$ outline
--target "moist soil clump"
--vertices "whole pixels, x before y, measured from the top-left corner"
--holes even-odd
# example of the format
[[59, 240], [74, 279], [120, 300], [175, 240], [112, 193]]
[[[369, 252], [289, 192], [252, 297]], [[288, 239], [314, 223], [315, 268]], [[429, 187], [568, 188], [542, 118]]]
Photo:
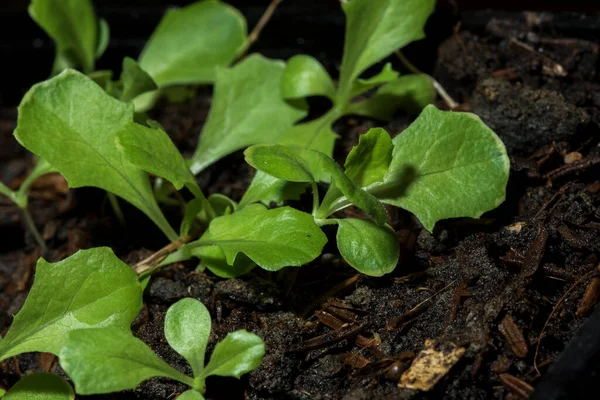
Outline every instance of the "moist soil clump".
[[[193, 262], [174, 264], [156, 273], [146, 290], [144, 307], [133, 325], [134, 334], [151, 346], [157, 355], [182, 372], [190, 373], [189, 365], [168, 346], [163, 331], [165, 311], [180, 298], [193, 297], [205, 303], [214, 320], [208, 351], [229, 332], [244, 328], [259, 335], [267, 344], [263, 365], [240, 380], [209, 377], [207, 399], [513, 399], [527, 397], [594, 308], [598, 287], [591, 284], [597, 273], [600, 247], [600, 151], [598, 145], [600, 114], [600, 81], [597, 76], [598, 48], [585, 31], [573, 31], [562, 21], [556, 25], [551, 14], [464, 14], [461, 26], [441, 44], [432, 74], [464, 110], [473, 110], [502, 137], [511, 156], [511, 175], [505, 203], [479, 220], [457, 219], [439, 222], [434, 231], [428, 233], [412, 215], [399, 209], [387, 209], [401, 245], [401, 262], [395, 272], [378, 279], [359, 275], [340, 258], [330, 240], [321, 257], [305, 267], [272, 273], [257, 269], [247, 276], [226, 281], [196, 268]], [[91, 189], [67, 190], [64, 179], [50, 174], [34, 184], [31, 201], [34, 218], [50, 248], [44, 258], [55, 262], [83, 248], [108, 245], [131, 266], [164, 245], [160, 234], [140, 212], [122, 203], [127, 226], [119, 225], [100, 191]], [[3, 240], [0, 258], [0, 328], [4, 333], [26, 297], [39, 253], [22, 225], [17, 208], [4, 201], [0, 221]], [[179, 105], [163, 105], [151, 115], [165, 127], [184, 154], [190, 156], [209, 109], [211, 92], [199, 90], [195, 99]], [[239, 200], [254, 174], [239, 152], [210, 167], [198, 178], [201, 187]], [[17, 115], [10, 109], [0, 113], [1, 180], [16, 188], [33, 163], [11, 137]], [[25, 373], [47, 370], [64, 375], [55, 359], [43, 354], [25, 354], [0, 363], [0, 385], [11, 386]], [[165, 379], [150, 379], [133, 391], [88, 398], [101, 399], [166, 399], [184, 391], [186, 387]], [[378, 122], [347, 117], [334, 126], [343, 139], [337, 141], [336, 158], [343, 159], [362, 133]], [[441, 360], [436, 369], [431, 364], [409, 382], [406, 377], [415, 370], [415, 359], [432, 356]], [[393, 135], [407, 126], [413, 117], [401, 114], [385, 127]], [[174, 217], [181, 211], [175, 206], [166, 212]], [[332, 239], [336, 230], [325, 230]], [[356, 215], [355, 209], [342, 212]]]

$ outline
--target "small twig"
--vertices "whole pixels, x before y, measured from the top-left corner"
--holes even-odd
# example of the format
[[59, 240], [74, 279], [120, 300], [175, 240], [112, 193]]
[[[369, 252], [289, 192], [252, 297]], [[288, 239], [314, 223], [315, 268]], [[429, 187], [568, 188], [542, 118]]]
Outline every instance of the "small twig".
[[396, 55], [407, 69], [414, 73], [427, 75], [432, 81], [434, 87], [440, 96], [451, 110], [455, 110], [459, 108], [460, 105], [454, 100], [452, 98], [438, 81], [430, 75], [426, 74], [421, 71], [408, 60], [400, 50], [396, 50]]
[[283, 0], [272, 0], [270, 4], [265, 11], [249, 35], [246, 45], [239, 55], [237, 59], [238, 60], [244, 57], [249, 49], [258, 39], [262, 31], [271, 18], [278, 6]]
[[203, 232], [203, 229], [199, 229], [190, 233], [167, 245], [140, 262], [133, 266], [133, 270], [139, 275], [153, 268], [161, 262], [170, 254], [197, 237]]

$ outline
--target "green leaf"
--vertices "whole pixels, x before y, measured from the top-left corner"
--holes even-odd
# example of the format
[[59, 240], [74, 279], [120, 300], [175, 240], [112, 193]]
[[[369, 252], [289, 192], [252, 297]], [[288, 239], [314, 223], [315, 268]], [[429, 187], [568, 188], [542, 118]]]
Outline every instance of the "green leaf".
[[383, 128], [373, 128], [359, 137], [359, 144], [352, 149], [348, 155], [345, 162], [345, 170], [346, 174], [354, 183], [360, 187], [365, 187], [373, 183], [382, 181], [389, 168], [392, 158], [392, 152], [393, 146], [391, 137]]
[[284, 200], [298, 200], [300, 196], [306, 189], [306, 183], [290, 182], [278, 179], [261, 171], [257, 171], [251, 183], [241, 200], [239, 206], [241, 208], [253, 203], [261, 202], [268, 206], [272, 202], [280, 206]]
[[[345, 172], [349, 179], [359, 187], [363, 188], [371, 184], [382, 181], [389, 168], [391, 162], [393, 145], [389, 134], [383, 128], [373, 128], [359, 137], [359, 144], [352, 149], [346, 158], [345, 167]], [[332, 184], [326, 194], [321, 205], [321, 209], [328, 210], [325, 214], [329, 215], [335, 211], [335, 208], [331, 208], [336, 201], [339, 201], [343, 194], [336, 184]]]
[[200, 302], [194, 299], [188, 298], [183, 298], [168, 308], [165, 318], [165, 323], [164, 330], [167, 341], [171, 347], [187, 360], [192, 368], [194, 376], [199, 376], [202, 372], [204, 368], [204, 357], [209, 338], [211, 331], [211, 318], [209, 313], [205, 306]]
[[265, 144], [277, 144], [295, 146], [301, 147], [318, 151], [332, 157], [335, 140], [339, 137], [332, 129], [332, 125], [341, 115], [337, 109], [332, 109], [329, 113], [317, 119], [296, 125], [290, 128], [274, 142]]
[[190, 231], [192, 227], [194, 219], [198, 216], [204, 207], [204, 200], [200, 198], [193, 199], [186, 205], [183, 219], [182, 220], [180, 228], [180, 237], [187, 235]]
[[346, 30], [343, 59], [341, 68], [339, 97], [340, 105], [350, 100], [354, 80], [370, 66], [380, 61], [396, 50], [413, 41], [424, 38], [424, 32], [423, 28], [427, 19], [435, 7], [435, 0], [353, 0], [344, 4], [343, 8], [346, 15]]
[[[93, 71], [98, 38], [98, 24], [91, 0], [33, 0], [29, 7], [29, 14], [55, 42], [57, 51], [57, 63], [55, 64], [58, 68], [62, 65], [82, 67], [85, 72]], [[60, 72], [60, 69], [54, 72]]]
[[157, 85], [149, 74], [141, 68], [141, 66], [134, 60], [126, 56], [123, 61], [123, 66], [120, 78], [121, 89], [120, 94], [118, 97], [121, 101], [127, 102], [131, 101], [141, 94], [157, 89]]
[[325, 236], [316, 224], [312, 216], [303, 212], [287, 207], [268, 210], [260, 204], [252, 204], [232, 214], [216, 218], [211, 223], [205, 236], [197, 241], [188, 244], [188, 248], [216, 245], [224, 252], [228, 264], [232, 266], [238, 253], [244, 253], [253, 261], [264, 269], [271, 270], [277, 270], [289, 266], [300, 266], [313, 260], [318, 256], [327, 240]]
[[187, 390], [177, 397], [177, 400], [205, 400], [201, 393], [195, 390]]
[[14, 135], [23, 146], [46, 160], [67, 179], [70, 187], [94, 186], [118, 195], [138, 208], [154, 221], [171, 240], [177, 240], [177, 235], [169, 225], [159, 208], [154, 198], [147, 174], [126, 161], [116, 144], [116, 133], [127, 128], [135, 129], [133, 106], [112, 98], [90, 79], [82, 74], [72, 70], [67, 70], [51, 80], [37, 84], [26, 94], [19, 107], [18, 123]]
[[109, 43], [110, 37], [110, 28], [108, 23], [105, 19], [101, 18], [99, 21], [98, 30], [99, 28], [98, 35], [98, 41], [96, 50], [95, 54], [95, 58], [98, 59], [103, 55], [107, 48]]
[[280, 95], [280, 84], [285, 64], [279, 61], [272, 61], [256, 54], [250, 56], [231, 69], [218, 69], [213, 101], [207, 122], [204, 126], [191, 166], [193, 173], [197, 173], [224, 156], [253, 144], [273, 142], [295, 122], [305, 116], [306, 111], [287, 103]]
[[74, 400], [75, 396], [72, 388], [65, 380], [56, 374], [42, 372], [38, 372], [27, 375], [17, 382], [2, 398], [4, 400]]
[[[201, 259], [200, 268], [204, 267], [209, 269], [212, 273], [221, 278], [228, 279], [238, 277], [250, 272], [257, 265], [243, 253], [237, 255], [232, 265], [228, 264], [225, 254], [220, 247], [214, 246], [205, 246], [190, 249], [191, 254]], [[201, 240], [205, 240], [210, 239], [210, 235], [205, 234], [201, 238]]]
[[216, 68], [229, 65], [244, 48], [247, 42], [247, 29], [245, 20], [242, 14], [234, 8], [217, 0], [203, 0], [180, 9], [171, 9], [164, 16], [146, 45], [139, 59], [141, 67], [150, 74], [160, 87], [178, 84], [192, 84], [209, 83], [215, 80]]
[[[394, 146], [392, 162], [383, 182], [371, 185], [367, 190], [383, 201], [408, 210], [418, 217], [426, 229], [431, 231], [437, 221], [447, 218], [460, 217], [478, 218], [483, 213], [496, 207], [504, 201], [509, 172], [509, 161], [503, 142], [476, 115], [469, 113], [440, 111], [430, 104], [410, 126], [393, 140]], [[415, 180], [404, 193], [395, 192], [396, 185], [403, 172], [411, 169], [415, 171]]]
[[230, 333], [220, 342], [216, 346], [211, 357], [210, 361], [204, 370], [202, 376], [207, 377], [212, 375], [223, 376], [232, 376], [238, 378], [242, 375], [255, 369], [261, 364], [265, 351], [264, 343], [260, 337], [245, 330], [239, 330]]
[[[296, 125], [289, 129], [281, 136], [275, 140], [272, 144], [283, 144], [308, 148], [319, 151], [330, 156], [333, 154], [334, 143], [338, 136], [331, 128], [332, 123], [342, 114], [335, 108], [320, 118], [304, 123]], [[297, 200], [305, 190], [306, 186], [304, 183], [291, 182], [279, 179], [258, 170], [249, 187], [246, 191], [240, 203], [240, 207], [256, 202], [262, 202], [267, 205], [273, 202], [279, 205], [286, 200]]]
[[4, 396], [6, 393], [6, 391], [4, 389], [0, 388], [0, 398]]
[[428, 104], [432, 103], [435, 99], [436, 93], [431, 78], [424, 74], [409, 74], [401, 77], [394, 81], [380, 87], [374, 95], [363, 101], [352, 103], [347, 107], [348, 114], [353, 114], [370, 117], [386, 121], [392, 119], [393, 115], [398, 109], [402, 109], [412, 114], [417, 114]]
[[381, 72], [374, 76], [370, 78], [366, 79], [357, 79], [353, 84], [352, 93], [352, 97], [356, 96], [372, 89], [376, 87], [395, 80], [398, 79], [398, 72], [394, 71], [390, 63], [386, 63], [383, 68]]
[[[334, 182], [339, 189], [352, 203], [372, 216], [378, 224], [383, 224], [387, 218], [387, 214], [382, 204], [373, 196], [360, 188], [350, 180], [338, 165], [330, 158], [324, 154], [313, 150], [290, 146], [272, 145], [255, 145], [245, 150], [246, 161], [254, 167], [280, 179], [295, 182], [315, 182], [319, 181]], [[324, 218], [328, 215], [317, 215], [318, 218]]]
[[360, 272], [370, 276], [381, 276], [394, 270], [397, 264], [399, 256], [399, 249], [398, 240], [393, 230], [388, 225], [380, 226], [370, 220], [360, 219], [348, 218], [337, 220], [339, 226], [336, 238], [338, 248], [343, 258], [354, 268]]
[[65, 342], [67, 334], [72, 330], [112, 326], [121, 329], [127, 329], [142, 306], [142, 293], [136, 276], [131, 268], [118, 259], [109, 248], [102, 247], [88, 250], [82, 250], [62, 261], [51, 264], [42, 259], [38, 261], [34, 283], [22, 308], [14, 318], [13, 322], [5, 337], [0, 343], [0, 360], [25, 352], [49, 352], [57, 355]]
[[336, 89], [331, 78], [320, 62], [311, 56], [303, 55], [297, 55], [288, 60], [284, 71], [281, 83], [281, 93], [284, 98], [289, 99], [295, 99], [319, 95], [329, 97], [332, 101], [335, 100]]
[[116, 135], [116, 142], [119, 149], [123, 154], [129, 163], [141, 170], [146, 171], [170, 181], [178, 191], [186, 184], [196, 185], [196, 182], [188, 167], [186, 162], [167, 134], [157, 124], [150, 127], [146, 127], [132, 122], [128, 122], [122, 126]]
[[191, 386], [193, 385], [193, 379], [176, 370], [160, 359], [155, 354], [144, 342], [134, 337], [131, 332], [112, 328], [77, 330], [70, 333], [67, 341], [60, 353], [60, 364], [75, 384], [76, 392], [81, 395], [102, 394], [130, 389], [134, 389], [140, 382], [153, 377], [167, 377]]

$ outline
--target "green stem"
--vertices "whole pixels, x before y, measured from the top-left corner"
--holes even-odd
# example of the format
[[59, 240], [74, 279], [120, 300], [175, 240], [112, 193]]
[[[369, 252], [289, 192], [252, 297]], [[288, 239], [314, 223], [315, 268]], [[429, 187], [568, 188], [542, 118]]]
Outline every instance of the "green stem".
[[313, 206], [312, 213], [313, 217], [316, 216], [317, 212], [319, 208], [320, 200], [319, 198], [318, 187], [315, 181], [311, 182], [311, 186], [313, 197]]
[[32, 234], [35, 240], [40, 247], [42, 253], [45, 253], [47, 249], [45, 242], [37, 228], [35, 224], [31, 215], [26, 207], [21, 209], [23, 214], [24, 220], [28, 228]]
[[2, 194], [9, 198], [10, 200], [16, 204], [21, 208], [23, 208], [18, 204], [17, 199], [17, 193], [4, 184], [5, 183], [0, 182], [0, 194]]
[[107, 192], [108, 199], [110, 203], [114, 213], [117, 219], [122, 226], [125, 226], [125, 219], [117, 198], [113, 193], [109, 192]]

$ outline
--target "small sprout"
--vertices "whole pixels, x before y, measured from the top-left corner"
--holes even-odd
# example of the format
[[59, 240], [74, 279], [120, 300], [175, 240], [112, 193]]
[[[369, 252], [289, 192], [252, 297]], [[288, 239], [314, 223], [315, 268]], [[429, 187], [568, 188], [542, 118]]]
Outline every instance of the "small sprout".
[[113, 328], [88, 329], [71, 332], [67, 342], [60, 354], [61, 365], [74, 382], [78, 395], [99, 394], [135, 388], [139, 383], [149, 378], [158, 376], [170, 378], [190, 386], [192, 390], [185, 393], [185, 399], [201, 399], [206, 389], [205, 378], [213, 375], [238, 377], [253, 370], [259, 366], [265, 351], [264, 343], [257, 335], [241, 330], [229, 333], [215, 348], [207, 365], [204, 360], [211, 329], [211, 320], [208, 310], [197, 300], [185, 298], [172, 305], [167, 312], [165, 319], [165, 336], [170, 346], [188, 361], [192, 369], [193, 378], [179, 372], [157, 357], [148, 346], [128, 332]]

